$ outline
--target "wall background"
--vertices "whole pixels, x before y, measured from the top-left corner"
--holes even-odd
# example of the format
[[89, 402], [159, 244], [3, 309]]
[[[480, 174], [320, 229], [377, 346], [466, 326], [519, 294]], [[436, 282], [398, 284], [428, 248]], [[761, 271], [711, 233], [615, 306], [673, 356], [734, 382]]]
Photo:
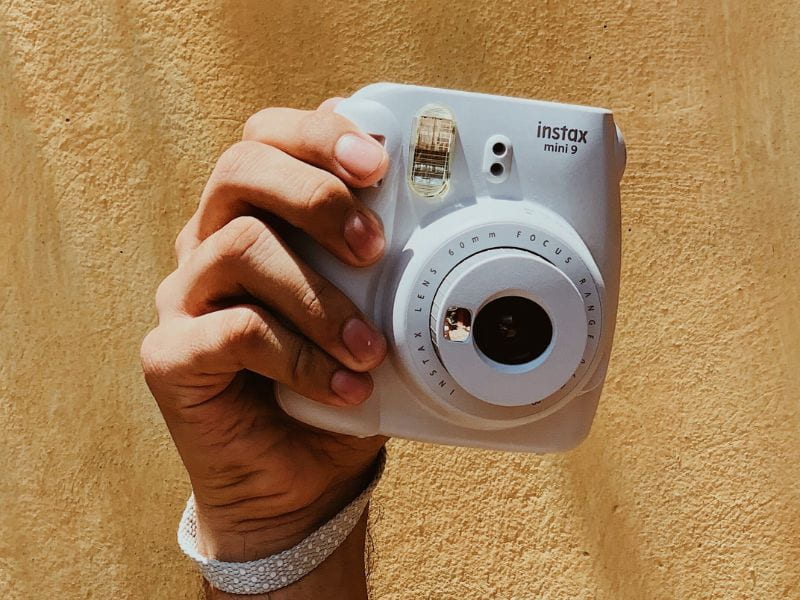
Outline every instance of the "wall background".
[[800, 306], [795, 301], [800, 275], [795, 263], [800, 251], [800, 37], [800, 4], [792, 0], [764, 2], [485, 2], [219, 2], [200, 5], [182, 0], [170, 3], [6, 1], [0, 7], [0, 585], [4, 598], [198, 598], [199, 580], [177, 551], [173, 534], [189, 484], [138, 370], [138, 342], [155, 320], [151, 299], [158, 281], [172, 269], [172, 239], [191, 213], [216, 156], [239, 136], [245, 117], [266, 104], [313, 106], [326, 96], [347, 93], [375, 80], [393, 80], [607, 106], [614, 109], [628, 142], [629, 160], [623, 187], [624, 264], [619, 326], [610, 375], [591, 437], [567, 455], [523, 456], [392, 441], [389, 471], [374, 504], [374, 599], [770, 599], [800, 598]]

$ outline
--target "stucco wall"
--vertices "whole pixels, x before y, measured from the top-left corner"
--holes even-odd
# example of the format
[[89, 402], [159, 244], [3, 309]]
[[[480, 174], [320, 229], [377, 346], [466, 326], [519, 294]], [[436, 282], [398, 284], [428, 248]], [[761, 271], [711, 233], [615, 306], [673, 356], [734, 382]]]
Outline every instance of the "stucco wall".
[[795, 0], [679, 2], [373, 2], [125, 3], [4, 1], [0, 6], [0, 467], [0, 586], [4, 598], [197, 598], [199, 580], [175, 548], [174, 529], [189, 485], [139, 373], [137, 344], [154, 320], [152, 297], [157, 281], [172, 269], [172, 239], [190, 214], [216, 156], [239, 136], [243, 120], [259, 107], [276, 104], [308, 106], [376, 80], [395, 80], [613, 107], [628, 140], [629, 160], [623, 187], [624, 262], [619, 325], [609, 378], [592, 434], [570, 454], [539, 457], [447, 448], [393, 441], [389, 470], [374, 505], [372, 585], [375, 599], [599, 599], [800, 598], [800, 309], [798, 305], [800, 234], [799, 4]]

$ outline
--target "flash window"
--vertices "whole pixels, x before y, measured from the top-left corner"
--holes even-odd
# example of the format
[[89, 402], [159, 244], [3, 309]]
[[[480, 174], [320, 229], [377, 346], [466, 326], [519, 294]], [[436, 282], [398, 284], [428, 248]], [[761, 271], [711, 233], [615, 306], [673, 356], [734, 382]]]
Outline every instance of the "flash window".
[[452, 150], [455, 141], [456, 125], [452, 114], [446, 107], [431, 105], [422, 109], [415, 119], [415, 123], [411, 138], [409, 174], [409, 187], [420, 196], [431, 198], [444, 196], [448, 190], [450, 178]]

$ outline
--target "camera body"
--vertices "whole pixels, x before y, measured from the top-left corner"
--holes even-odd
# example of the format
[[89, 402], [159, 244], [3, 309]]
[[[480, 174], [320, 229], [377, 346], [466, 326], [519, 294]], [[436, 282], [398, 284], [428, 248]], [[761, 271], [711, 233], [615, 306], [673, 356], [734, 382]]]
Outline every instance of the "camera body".
[[390, 351], [386, 361], [373, 372], [374, 394], [360, 406], [339, 408], [316, 403], [279, 384], [275, 390], [281, 407], [292, 417], [317, 427], [362, 437], [379, 434], [454, 445], [532, 452], [562, 451], [574, 447], [587, 435], [595, 413], [610, 356], [618, 298], [620, 259], [619, 183], [625, 166], [625, 145], [611, 113], [603, 109], [448, 90], [384, 83], [365, 87], [339, 104], [335, 110], [384, 143], [390, 162], [389, 172], [376, 186], [355, 193], [381, 217], [387, 242], [381, 261], [364, 270], [345, 266], [301, 233], [289, 242], [308, 263], [344, 291], [386, 335]]

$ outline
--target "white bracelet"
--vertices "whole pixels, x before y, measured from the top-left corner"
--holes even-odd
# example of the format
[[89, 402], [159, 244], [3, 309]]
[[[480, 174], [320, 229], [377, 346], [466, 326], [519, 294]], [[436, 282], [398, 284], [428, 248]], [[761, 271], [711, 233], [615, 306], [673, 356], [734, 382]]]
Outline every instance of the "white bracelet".
[[194, 496], [189, 497], [178, 530], [178, 543], [183, 552], [197, 563], [205, 579], [216, 589], [233, 594], [261, 594], [275, 591], [299, 580], [318, 566], [347, 538], [359, 521], [382, 474], [385, 463], [385, 450], [381, 448], [374, 477], [366, 489], [335, 516], [293, 547], [271, 556], [253, 561], [239, 563], [219, 561], [202, 556], [197, 549], [197, 529]]

